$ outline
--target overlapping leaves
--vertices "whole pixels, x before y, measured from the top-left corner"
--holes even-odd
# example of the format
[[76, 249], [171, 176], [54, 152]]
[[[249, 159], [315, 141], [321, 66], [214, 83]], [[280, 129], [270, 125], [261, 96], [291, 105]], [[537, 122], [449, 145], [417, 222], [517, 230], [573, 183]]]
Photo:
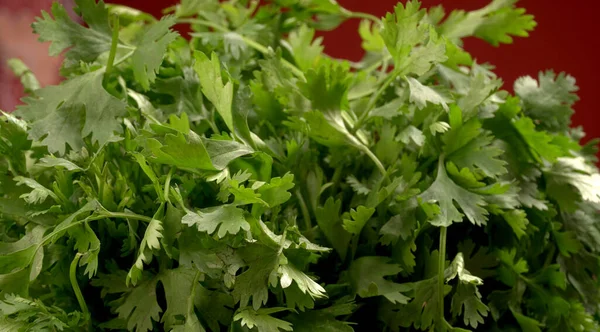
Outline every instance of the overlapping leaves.
[[[441, 7], [425, 10], [417, 0], [400, 3], [382, 19], [348, 11], [332, 0], [277, 0], [260, 7], [256, 1], [186, 0], [166, 11], [174, 14], [159, 20], [132, 9], [89, 0], [76, 0], [77, 12], [87, 25], [78, 25], [58, 3], [34, 23], [34, 31], [51, 44], [51, 55], [65, 54], [62, 85], [41, 88], [23, 63], [11, 62], [29, 95], [15, 115], [2, 114], [0, 129], [0, 331], [57, 330], [281, 331], [426, 330], [520, 330], [595, 331], [600, 293], [596, 276], [600, 274], [599, 177], [590, 146], [580, 147], [581, 132], [568, 130], [577, 88], [571, 76], [549, 72], [515, 82], [516, 97], [509, 96], [488, 66], [476, 63], [461, 47], [463, 38], [473, 36], [497, 45], [528, 34], [536, 22], [511, 0], [495, 0], [477, 11], [444, 13]], [[318, 29], [328, 29], [351, 17], [364, 18], [359, 30], [367, 56], [357, 64], [326, 57]], [[188, 42], [170, 29], [177, 23], [190, 23], [193, 38]]]

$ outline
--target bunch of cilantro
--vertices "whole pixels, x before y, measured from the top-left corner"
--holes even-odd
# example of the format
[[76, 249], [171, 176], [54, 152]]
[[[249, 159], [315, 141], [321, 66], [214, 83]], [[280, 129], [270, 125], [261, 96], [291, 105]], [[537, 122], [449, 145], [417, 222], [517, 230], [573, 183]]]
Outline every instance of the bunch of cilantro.
[[[0, 331], [180, 331], [335, 332], [368, 331], [597, 331], [600, 308], [600, 174], [596, 166], [596, 141], [581, 146], [582, 130], [569, 128], [577, 89], [573, 77], [550, 71], [516, 81], [512, 97], [487, 65], [477, 64], [461, 47], [463, 38], [475, 37], [497, 45], [528, 34], [536, 22], [511, 0], [495, 0], [477, 11], [444, 13], [443, 8], [421, 9], [418, 0], [401, 4], [383, 18], [348, 11], [332, 0], [274, 0], [259, 7], [258, 1], [184, 0], [159, 20], [135, 9], [88, 0], [76, 0], [81, 25], [58, 3], [32, 25], [53, 55], [64, 54], [63, 84], [42, 88], [22, 61], [9, 62], [29, 95], [15, 113], [3, 113], [0, 123]], [[328, 58], [315, 31], [333, 29], [346, 19], [362, 19], [359, 31], [367, 55], [358, 63]], [[190, 40], [178, 35], [172, 27], [187, 23], [192, 31]]]

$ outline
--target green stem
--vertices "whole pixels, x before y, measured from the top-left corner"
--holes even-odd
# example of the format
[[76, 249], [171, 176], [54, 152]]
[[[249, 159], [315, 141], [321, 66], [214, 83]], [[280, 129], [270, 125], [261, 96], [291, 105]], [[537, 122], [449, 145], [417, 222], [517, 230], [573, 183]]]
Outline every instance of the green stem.
[[179, 19], [178, 21], [179, 23], [196, 24], [212, 28], [217, 31], [223, 32], [225, 33], [230, 32], [230, 30], [222, 26], [212, 22], [206, 20], [198, 19]]
[[190, 296], [188, 297], [187, 308], [187, 317], [192, 317], [190, 316], [195, 315], [194, 308], [195, 308], [194, 304], [196, 289], [200, 279], [201, 273], [200, 271], [197, 271], [194, 277], [194, 279], [192, 285]]
[[443, 323], [444, 329], [443, 331], [453, 331], [454, 329], [452, 325], [444, 319]]
[[126, 60], [133, 55], [134, 51], [133, 49], [132, 51], [131, 51], [123, 56], [123, 57], [119, 59], [114, 62], [113, 67], [118, 65], [125, 61]]
[[215, 113], [217, 112], [210, 112], [210, 120], [207, 116], [206, 122], [207, 121], [211, 127], [212, 131], [213, 129], [214, 134], [218, 134], [217, 135], [221, 133], [218, 128], [215, 121]]
[[282, 237], [280, 241], [280, 247], [278, 253], [278, 255], [281, 255], [285, 246], [285, 243], [287, 235], [287, 227], [286, 227], [283, 232]]
[[113, 218], [128, 219], [132, 219], [142, 221], [149, 223], [153, 220], [151, 217], [149, 217], [137, 214], [131, 213], [119, 212], [101, 211], [99, 216], [88, 219], [88, 221], [104, 219], [105, 218]]
[[347, 18], [353, 18], [364, 19], [372, 21], [377, 24], [382, 24], [381, 20], [377, 17], [371, 14], [362, 12], [353, 12], [348, 10], [344, 8], [343, 10], [342, 8], [342, 15], [343, 15]]
[[249, 6], [247, 10], [250, 13], [255, 13], [256, 9], [259, 5], [260, 4], [260, 0], [252, 0], [254, 1], [250, 1]]
[[120, 212], [100, 211], [100, 215], [92, 217], [85, 218], [76, 222], [74, 222], [62, 228], [57, 231], [56, 229], [52, 232], [44, 237], [38, 245], [37, 250], [48, 242], [52, 240], [58, 233], [80, 225], [86, 222], [96, 221], [108, 218], [132, 219], [150, 223], [153, 219], [149, 217], [137, 214], [131, 213]]
[[[211, 28], [217, 31], [225, 33], [234, 33], [245, 43], [252, 48], [261, 53], [265, 55], [269, 54], [270, 52], [268, 48], [261, 44], [234, 31], [232, 31], [222, 26], [209, 21], [198, 19], [181, 19], [177, 22], [192, 24], [196, 24]], [[304, 74], [301, 70], [291, 63], [284, 59], [280, 59], [283, 65], [289, 69], [300, 79], [305, 80]]]
[[120, 23], [118, 15], [112, 15], [111, 18], [112, 27], [113, 31], [112, 35], [111, 46], [105, 74], [108, 75], [111, 71], [113, 67], [114, 62], [116, 55], [118, 44], [119, 31], [120, 27]]
[[[55, 192], [47, 188], [44, 189], [46, 189], [48, 194], [56, 203], [60, 205], [63, 204], [63, 201], [61, 197]], [[59, 192], [60, 194], [60, 190], [56, 190]], [[66, 196], [65, 198], [63, 194], [62, 196], [66, 199]]]
[[397, 77], [400, 73], [397, 71], [393, 71], [384, 82], [376, 92], [371, 98], [368, 103], [365, 111], [361, 114], [359, 118], [355, 124], [353, 130], [354, 133], [362, 126], [368, 117], [371, 110], [375, 108], [377, 101], [389, 86]]
[[364, 152], [375, 164], [378, 169], [381, 173], [383, 177], [382, 180], [388, 179], [387, 178], [387, 171], [385, 167], [375, 154], [367, 147], [363, 145], [362, 144], [360, 150]]
[[304, 199], [300, 191], [296, 189], [295, 193], [299, 203], [303, 217], [306, 230], [306, 231], [310, 231], [312, 229], [312, 225], [308, 208]]
[[393, 71], [376, 92], [371, 98], [367, 106], [367, 110], [369, 111], [374, 108], [377, 102], [377, 101], [394, 80], [396, 79], [399, 74], [397, 71]]
[[392, 59], [392, 57], [390, 54], [386, 54], [383, 58], [370, 66], [362, 70], [363, 71], [367, 73], [370, 73], [378, 68], [388, 61]]
[[439, 246], [438, 267], [438, 307], [439, 305], [438, 319], [439, 323], [445, 322], [444, 307], [444, 303], [445, 267], [446, 245], [447, 231], [447, 227], [441, 227], [440, 230]]
[[80, 259], [83, 255], [81, 253], [77, 253], [70, 266], [70, 281], [76, 297], [78, 302], [85, 317], [89, 319], [89, 312], [84, 298], [77, 281], [76, 275], [78, 264]]
[[57, 185], [56, 187], [52, 189], [55, 189], [54, 192], [56, 195], [61, 201], [62, 202], [58, 203], [70, 208], [74, 205], [73, 204], [65, 195]]
[[332, 184], [331, 190], [332, 194], [335, 194], [337, 192], [337, 188], [341, 180], [342, 172], [342, 167], [337, 167], [334, 172], [334, 173], [332, 177], [332, 181], [333, 185]]
[[546, 267], [550, 265], [553, 262], [555, 253], [556, 251], [556, 246], [551, 246], [550, 251], [546, 257], [545, 264], [544, 262], [544, 267]]
[[164, 188], [164, 195], [163, 193], [164, 201], [166, 202], [170, 202], [169, 199], [169, 191], [171, 179], [174, 172], [174, 168], [171, 168], [166, 178]]

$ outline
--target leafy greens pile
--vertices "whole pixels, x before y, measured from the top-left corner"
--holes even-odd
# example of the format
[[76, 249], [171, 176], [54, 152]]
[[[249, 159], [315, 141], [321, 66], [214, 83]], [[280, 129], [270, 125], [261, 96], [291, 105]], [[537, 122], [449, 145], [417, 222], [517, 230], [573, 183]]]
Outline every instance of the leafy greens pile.
[[[445, 13], [442, 7], [421, 10], [418, 0], [400, 4], [382, 19], [348, 11], [332, 0], [273, 0], [259, 7], [258, 1], [184, 0], [160, 20], [134, 9], [88, 0], [77, 0], [76, 12], [87, 23], [81, 26], [57, 3], [32, 25], [41, 41], [50, 42], [51, 55], [64, 54], [63, 84], [41, 88], [32, 73], [18, 59], [9, 62], [29, 95], [15, 113], [3, 113], [0, 126], [0, 331], [79, 331], [119, 330], [142, 331], [467, 331], [598, 331], [600, 255], [600, 174], [597, 169], [595, 141], [581, 146], [582, 130], [569, 128], [577, 89], [573, 77], [549, 71], [514, 82], [515, 97], [500, 89], [502, 84], [487, 65], [477, 64], [462, 48], [462, 38], [477, 37], [495, 46], [529, 34], [536, 22], [511, 0], [495, 0], [478, 11]], [[345, 20], [358, 18], [366, 56], [358, 63], [327, 57], [316, 31], [334, 29]], [[176, 24], [188, 24], [192, 31], [188, 41], [173, 30]]]

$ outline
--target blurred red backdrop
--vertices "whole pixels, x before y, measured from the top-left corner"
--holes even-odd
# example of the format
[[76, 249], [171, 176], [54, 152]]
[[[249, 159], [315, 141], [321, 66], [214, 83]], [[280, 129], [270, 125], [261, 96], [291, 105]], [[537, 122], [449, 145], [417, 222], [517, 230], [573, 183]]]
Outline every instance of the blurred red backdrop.
[[[516, 38], [514, 44], [501, 46], [497, 49], [478, 40], [466, 40], [465, 46], [479, 62], [488, 62], [497, 66], [497, 72], [504, 80], [506, 89], [511, 90], [515, 79], [523, 75], [537, 76], [538, 71], [553, 69], [557, 72], [565, 71], [576, 78], [580, 88], [579, 95], [581, 99], [575, 106], [576, 112], [574, 119], [574, 125], [583, 125], [589, 137], [600, 137], [600, 116], [596, 108], [597, 90], [600, 86], [596, 50], [600, 50], [600, 39], [597, 33], [596, 21], [600, 7], [600, 1], [586, 0], [566, 2], [562, 1], [521, 0], [518, 4], [536, 17], [538, 25], [529, 38]], [[358, 21], [352, 20], [345, 23], [333, 32], [324, 33], [326, 52], [332, 56], [357, 60], [362, 54], [359, 37], [357, 33]], [[338, 0], [339, 3], [350, 10], [367, 12], [381, 16], [392, 9], [398, 0]], [[161, 10], [179, 1], [177, 0], [108, 0], [108, 2], [118, 3], [141, 9], [157, 16], [161, 16]], [[425, 7], [441, 4], [448, 10], [457, 9], [474, 10], [487, 4], [490, 0], [421, 0]], [[5, 13], [28, 7], [39, 13], [40, 7], [49, 7], [50, 0], [30, 0], [26, 1], [8, 0], [0, 0], [0, 14], [4, 6]], [[0, 35], [15, 35], [24, 34], [23, 27], [17, 27], [12, 23], [4, 26], [0, 25]], [[49, 79], [44, 81], [54, 83]]]

